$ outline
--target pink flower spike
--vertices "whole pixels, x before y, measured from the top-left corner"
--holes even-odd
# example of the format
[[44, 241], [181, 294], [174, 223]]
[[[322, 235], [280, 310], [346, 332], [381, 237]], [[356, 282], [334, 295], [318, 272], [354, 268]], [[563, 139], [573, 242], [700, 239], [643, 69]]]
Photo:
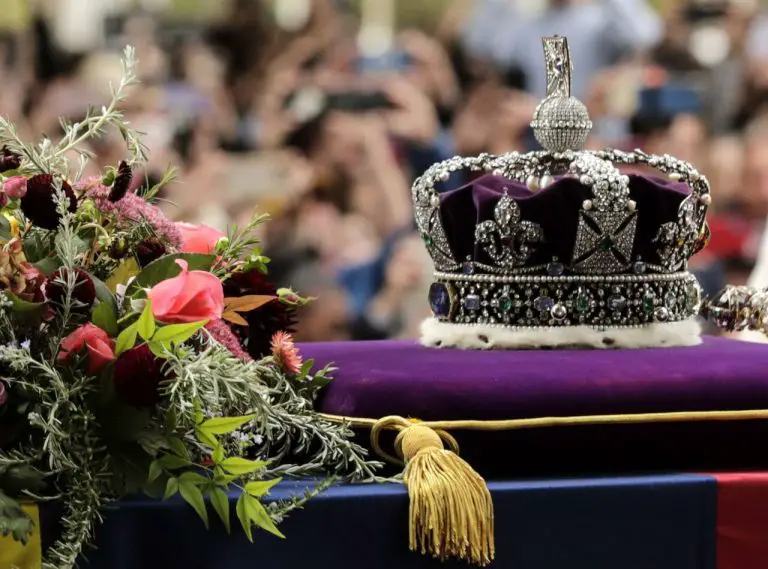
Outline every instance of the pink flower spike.
[[272, 354], [276, 361], [285, 373], [293, 375], [297, 375], [300, 371], [303, 364], [303, 361], [298, 349], [295, 345], [293, 338], [289, 333], [283, 331], [279, 331], [274, 334], [271, 342]]

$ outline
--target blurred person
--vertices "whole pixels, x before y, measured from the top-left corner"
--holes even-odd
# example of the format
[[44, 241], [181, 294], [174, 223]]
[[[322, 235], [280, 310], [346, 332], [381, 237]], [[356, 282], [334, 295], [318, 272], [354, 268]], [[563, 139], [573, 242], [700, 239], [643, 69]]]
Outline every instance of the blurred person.
[[478, 58], [489, 58], [505, 68], [516, 66], [522, 71], [526, 79], [526, 89], [540, 99], [546, 95], [546, 70], [539, 58], [530, 56], [541, 51], [541, 37], [559, 35], [567, 37], [577, 72], [573, 76], [573, 95], [584, 100], [590, 79], [601, 70], [624, 58], [636, 55], [651, 48], [661, 39], [663, 27], [658, 15], [646, 0], [551, 0], [524, 4], [518, 0], [478, 0], [478, 6], [465, 30], [464, 43], [469, 52]]
[[392, 253], [387, 262], [382, 286], [357, 319], [352, 324], [352, 335], [354, 339], [369, 340], [384, 339], [394, 337], [417, 338], [420, 324], [430, 313], [425, 300], [425, 293], [431, 281], [431, 260], [417, 233], [409, 233], [398, 240], [393, 246]]
[[[768, 215], [768, 123], [764, 120], [752, 124], [746, 135], [739, 159], [743, 161], [743, 167], [729, 180], [723, 180], [722, 193], [718, 195], [718, 187], [713, 186], [713, 210], [708, 219], [712, 233], [711, 242], [705, 251], [719, 259], [724, 265], [725, 277], [722, 281], [741, 285], [747, 281], [760, 252], [760, 241], [765, 229], [765, 220]], [[727, 155], [717, 155], [714, 162], [726, 160]], [[731, 152], [737, 152], [737, 147], [732, 147]]]
[[305, 297], [310, 297], [315, 299], [306, 306], [299, 308], [298, 324], [296, 326], [296, 339], [302, 342], [325, 341], [340, 341], [350, 339], [350, 319], [345, 294], [336, 283], [332, 277], [315, 264], [310, 263], [301, 265], [287, 278], [287, 285]]

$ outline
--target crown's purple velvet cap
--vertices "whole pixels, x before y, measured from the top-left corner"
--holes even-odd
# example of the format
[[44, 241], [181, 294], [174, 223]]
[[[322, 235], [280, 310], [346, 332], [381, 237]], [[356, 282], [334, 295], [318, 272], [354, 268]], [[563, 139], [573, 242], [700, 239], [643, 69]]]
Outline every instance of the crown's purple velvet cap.
[[[554, 256], [563, 261], [570, 261], [575, 243], [580, 210], [584, 201], [593, 198], [592, 190], [574, 178], [562, 177], [545, 189], [535, 193], [520, 183], [497, 175], [487, 174], [460, 188], [442, 194], [440, 208], [442, 221], [451, 250], [457, 262], [463, 262], [469, 257], [476, 262], [493, 264], [481, 247], [475, 245], [475, 227], [481, 222], [494, 219], [494, 208], [506, 189], [509, 196], [517, 201], [521, 212], [521, 219], [539, 224], [543, 230], [544, 242], [537, 245], [526, 264], [530, 266], [549, 263]], [[630, 175], [630, 198], [637, 202], [638, 220], [632, 260], [639, 256], [647, 263], [660, 264], [655, 239], [662, 224], [677, 220], [677, 213], [681, 202], [691, 191], [687, 185], [639, 175]]]

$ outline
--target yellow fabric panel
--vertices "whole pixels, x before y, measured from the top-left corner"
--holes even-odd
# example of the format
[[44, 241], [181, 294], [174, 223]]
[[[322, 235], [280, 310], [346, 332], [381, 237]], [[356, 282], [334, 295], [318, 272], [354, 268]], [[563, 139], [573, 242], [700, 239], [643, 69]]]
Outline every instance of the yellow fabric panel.
[[0, 537], [0, 568], [5, 569], [41, 569], [42, 565], [42, 549], [40, 532], [39, 511], [37, 505], [24, 505], [23, 509], [32, 519], [34, 525], [33, 532], [26, 546], [13, 540], [11, 536], [5, 537]]

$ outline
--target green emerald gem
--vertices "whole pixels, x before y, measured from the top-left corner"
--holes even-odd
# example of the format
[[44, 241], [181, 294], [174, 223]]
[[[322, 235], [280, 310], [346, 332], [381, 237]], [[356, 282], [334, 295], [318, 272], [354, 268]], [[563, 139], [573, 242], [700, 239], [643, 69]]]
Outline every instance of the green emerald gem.
[[604, 252], [608, 252], [612, 250], [614, 243], [610, 236], [605, 236], [601, 241], [599, 245], [600, 251]]
[[432, 237], [427, 234], [423, 234], [422, 237], [423, 241], [427, 246], [431, 246], [433, 242]]
[[513, 303], [511, 298], [507, 296], [502, 296], [499, 300], [499, 305], [501, 309], [505, 314], [511, 311], [513, 306]]
[[580, 293], [577, 297], [575, 302], [577, 311], [582, 314], [588, 312], [590, 307], [590, 299], [586, 294]]
[[643, 308], [644, 312], [649, 313], [654, 311], [655, 305], [655, 295], [650, 292], [645, 294], [643, 301]]

